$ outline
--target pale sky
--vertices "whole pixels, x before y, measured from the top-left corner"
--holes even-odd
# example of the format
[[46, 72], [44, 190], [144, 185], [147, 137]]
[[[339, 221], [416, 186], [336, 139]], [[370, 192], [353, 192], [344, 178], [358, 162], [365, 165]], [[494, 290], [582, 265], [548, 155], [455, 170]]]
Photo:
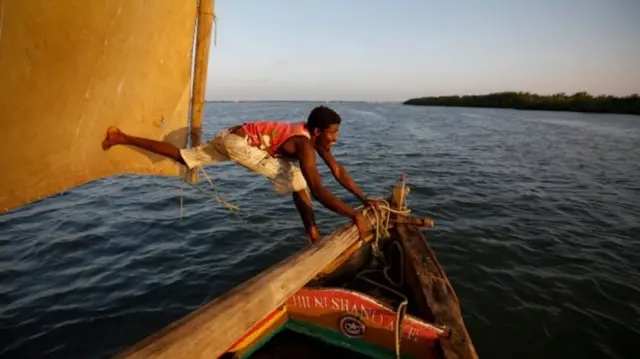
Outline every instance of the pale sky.
[[640, 92], [640, 0], [477, 0], [447, 1], [417, 0], [322, 0], [216, 0], [217, 30], [217, 46], [211, 46], [206, 99], [211, 100], [373, 100], [401, 101], [412, 97], [457, 94], [470, 94], [509, 90], [542, 93], [587, 91], [593, 94], [623, 95]]

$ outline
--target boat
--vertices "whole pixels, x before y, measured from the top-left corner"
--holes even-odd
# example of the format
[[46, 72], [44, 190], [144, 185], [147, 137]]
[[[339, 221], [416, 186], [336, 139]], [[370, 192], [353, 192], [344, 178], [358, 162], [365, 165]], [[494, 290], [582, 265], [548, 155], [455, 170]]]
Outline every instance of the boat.
[[371, 234], [362, 239], [354, 225], [346, 224], [318, 242], [285, 259], [183, 318], [118, 354], [115, 358], [343, 358], [478, 358], [462, 318], [459, 300], [420, 228], [433, 226], [433, 220], [414, 216], [405, 204], [409, 190], [406, 177], [402, 176], [395, 184], [388, 199], [380, 202], [380, 208], [365, 208], [363, 212], [371, 227]]
[[[197, 146], [201, 141], [204, 95], [214, 11], [214, 0], [92, 1], [89, 7], [84, 0], [67, 0], [63, 3], [49, 2], [1, 1], [0, 5], [0, 119], [3, 129], [0, 186], [0, 208], [7, 212], [48, 199], [83, 184], [111, 176], [127, 174], [173, 176], [195, 183], [197, 174], [158, 156], [125, 147], [104, 151], [99, 147], [109, 126], [114, 125], [145, 137], [168, 141], [179, 147]], [[405, 177], [399, 179], [379, 208], [361, 208], [372, 230], [362, 239], [354, 225], [346, 223], [320, 241], [283, 260], [169, 326], [115, 355], [120, 358], [267, 358], [304, 357], [429, 358], [464, 359], [477, 357], [463, 320], [456, 295], [420, 228], [433, 226], [433, 222], [413, 215], [406, 204], [409, 188]]]

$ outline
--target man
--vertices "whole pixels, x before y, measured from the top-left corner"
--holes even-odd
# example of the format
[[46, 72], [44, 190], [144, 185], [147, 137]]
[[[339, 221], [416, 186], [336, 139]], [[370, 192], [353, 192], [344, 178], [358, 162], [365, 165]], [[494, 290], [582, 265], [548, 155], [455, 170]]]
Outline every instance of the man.
[[[105, 151], [115, 145], [131, 145], [172, 159], [190, 168], [230, 160], [270, 179], [276, 191], [280, 193], [292, 193], [294, 202], [303, 222], [310, 243], [314, 243], [321, 237], [316, 224], [308, 189], [319, 202], [332, 211], [352, 219], [362, 237], [367, 229], [367, 223], [362, 214], [346, 204], [325, 188], [316, 166], [316, 152], [321, 156], [338, 182], [357, 197], [366, 205], [375, 206], [375, 201], [369, 200], [343, 167], [337, 162], [331, 152], [331, 147], [337, 142], [341, 117], [333, 110], [324, 106], [318, 106], [311, 111], [306, 122], [296, 123], [256, 121], [232, 127], [221, 132], [212, 140], [195, 148], [179, 149], [169, 143], [136, 137], [126, 134], [114, 127], [108, 128], [106, 138], [101, 145]], [[300, 169], [292, 165], [294, 161], [299, 161]]]

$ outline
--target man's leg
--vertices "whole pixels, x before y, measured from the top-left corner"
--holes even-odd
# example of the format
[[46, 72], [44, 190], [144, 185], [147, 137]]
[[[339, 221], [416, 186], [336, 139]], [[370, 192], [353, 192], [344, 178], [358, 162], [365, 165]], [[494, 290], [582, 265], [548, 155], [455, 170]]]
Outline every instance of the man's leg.
[[105, 151], [116, 145], [130, 145], [170, 158], [186, 166], [186, 164], [180, 153], [180, 149], [169, 143], [143, 138], [128, 135], [122, 132], [118, 128], [111, 126], [107, 131], [107, 135], [105, 139], [102, 143], [102, 147]]
[[309, 194], [306, 190], [302, 190], [293, 192], [293, 198], [294, 202], [303, 222], [307, 235], [309, 242], [312, 244], [320, 239], [321, 237], [315, 222], [314, 214], [311, 201]]
[[231, 160], [258, 174], [262, 175], [271, 180], [275, 190], [281, 194], [285, 194], [292, 193], [294, 202], [303, 222], [310, 244], [320, 239], [320, 234], [316, 225], [310, 197], [306, 189], [307, 185], [301, 171], [293, 166], [290, 162], [270, 156], [266, 151], [248, 145], [246, 139], [240, 137], [235, 135], [230, 135], [224, 141], [224, 145]]

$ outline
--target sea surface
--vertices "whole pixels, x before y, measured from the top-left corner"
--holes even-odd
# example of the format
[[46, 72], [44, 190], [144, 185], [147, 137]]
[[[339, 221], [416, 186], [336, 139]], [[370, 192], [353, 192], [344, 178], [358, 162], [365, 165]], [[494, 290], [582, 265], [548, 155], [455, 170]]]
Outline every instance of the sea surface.
[[[383, 196], [404, 171], [412, 187], [409, 204], [415, 213], [436, 219], [436, 228], [425, 231], [460, 300], [466, 324], [480, 358], [508, 359], [519, 358], [640, 358], [640, 116], [466, 108], [412, 107], [399, 104], [330, 103], [342, 115], [343, 123], [336, 155], [369, 196]], [[103, 179], [0, 216], [0, 358], [103, 358], [115, 354], [307, 245], [302, 224], [289, 196], [278, 196], [266, 180], [230, 163], [206, 168], [220, 196], [242, 209], [236, 216], [215, 200], [208, 182], [200, 183], [203, 193], [173, 178], [126, 176]], [[204, 132], [207, 137], [232, 124], [252, 119], [304, 120], [314, 103], [207, 103]], [[316, 204], [317, 218], [324, 235], [346, 221]], [[358, 202], [336, 183], [324, 166], [321, 171], [327, 186], [355, 206]]]

